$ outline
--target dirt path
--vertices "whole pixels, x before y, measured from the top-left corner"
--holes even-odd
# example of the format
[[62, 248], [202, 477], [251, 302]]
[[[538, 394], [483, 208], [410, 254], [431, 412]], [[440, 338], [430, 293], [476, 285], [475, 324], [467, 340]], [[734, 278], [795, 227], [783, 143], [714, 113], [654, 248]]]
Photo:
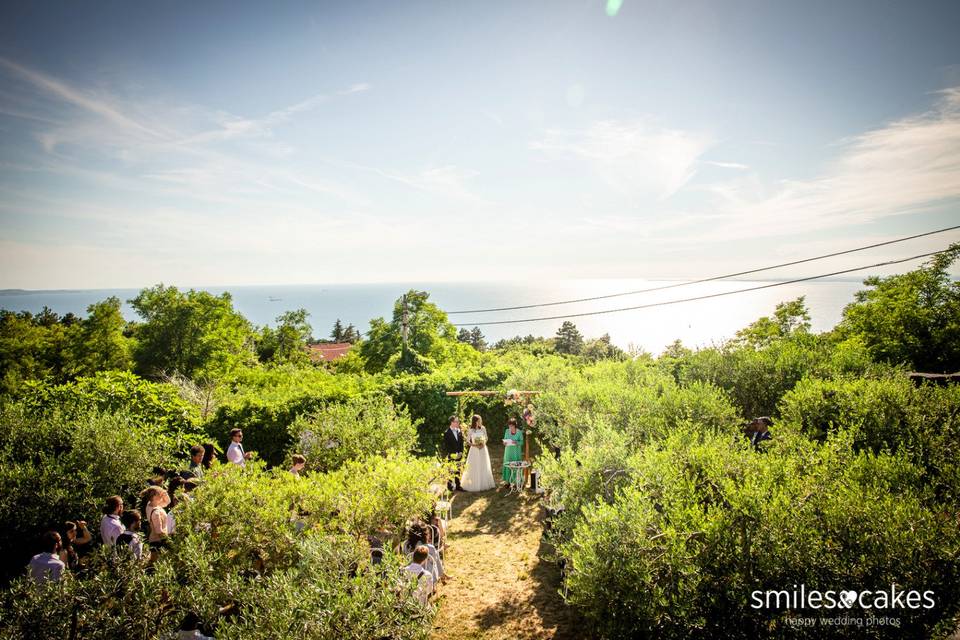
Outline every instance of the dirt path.
[[[542, 539], [542, 510], [539, 497], [532, 494], [508, 495], [501, 489], [477, 494], [462, 492], [454, 499], [454, 516], [448, 524], [448, 549], [444, 566], [453, 579], [439, 588], [439, 609], [432, 636], [436, 639], [457, 638], [509, 639], [528, 638], [577, 638], [573, 617], [557, 592], [560, 585], [559, 572], [556, 564], [540, 556], [553, 550]], [[491, 446], [491, 457], [495, 477], [498, 481], [502, 451]]]

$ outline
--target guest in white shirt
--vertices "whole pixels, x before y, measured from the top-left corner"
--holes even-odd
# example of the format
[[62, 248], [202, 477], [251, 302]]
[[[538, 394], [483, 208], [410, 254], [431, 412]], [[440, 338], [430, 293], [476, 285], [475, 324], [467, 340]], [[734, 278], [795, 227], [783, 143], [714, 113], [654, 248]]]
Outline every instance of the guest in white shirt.
[[38, 582], [49, 581], [60, 581], [65, 571], [66, 565], [59, 557], [59, 552], [61, 548], [61, 536], [56, 531], [48, 531], [43, 536], [41, 540], [43, 552], [33, 556], [29, 564], [29, 568], [32, 579]]
[[125, 530], [120, 520], [124, 507], [122, 497], [114, 495], [106, 499], [103, 511], [104, 515], [100, 524], [100, 533], [102, 542], [104, 545], [112, 547], [116, 542], [117, 537]]
[[428, 604], [430, 596], [433, 594], [435, 582], [432, 574], [424, 566], [429, 557], [429, 552], [426, 546], [422, 545], [416, 548], [413, 554], [413, 561], [403, 569], [408, 573], [416, 583], [416, 588], [415, 593], [419, 601], [424, 605]]
[[306, 463], [306, 459], [303, 455], [299, 454], [293, 454], [291, 458], [292, 465], [290, 469], [290, 473], [298, 478], [300, 476], [300, 472], [304, 469]]
[[227, 458], [229, 462], [241, 466], [245, 466], [245, 461], [251, 459], [253, 453], [244, 451], [242, 444], [243, 436], [242, 429], [235, 428], [230, 431], [231, 443], [227, 450]]

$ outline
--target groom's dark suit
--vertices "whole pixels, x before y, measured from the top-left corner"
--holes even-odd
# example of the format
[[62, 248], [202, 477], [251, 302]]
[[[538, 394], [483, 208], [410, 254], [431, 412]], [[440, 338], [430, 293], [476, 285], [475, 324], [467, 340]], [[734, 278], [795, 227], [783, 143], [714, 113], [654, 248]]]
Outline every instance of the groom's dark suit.
[[[443, 445], [443, 449], [449, 461], [461, 461], [464, 449], [463, 436], [459, 429], [449, 428], [444, 432]], [[456, 491], [461, 489], [459, 470], [459, 466], [454, 476], [455, 485]]]

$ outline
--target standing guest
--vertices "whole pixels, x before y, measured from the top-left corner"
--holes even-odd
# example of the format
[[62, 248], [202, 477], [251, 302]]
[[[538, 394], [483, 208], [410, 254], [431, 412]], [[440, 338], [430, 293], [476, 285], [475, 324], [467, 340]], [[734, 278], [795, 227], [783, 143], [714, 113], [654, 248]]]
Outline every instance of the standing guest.
[[215, 446], [210, 443], [205, 443], [202, 445], [204, 452], [201, 464], [204, 470], [209, 470], [216, 459]]
[[462, 459], [464, 447], [463, 436], [461, 431], [459, 418], [456, 416], [451, 416], [449, 422], [449, 428], [444, 432], [443, 448], [448, 460], [457, 463], [457, 467], [454, 474], [454, 486], [450, 488], [450, 483], [448, 483], [448, 488], [458, 491], [462, 491], [459, 468], [459, 464]]
[[124, 532], [117, 538], [116, 546], [120, 548], [127, 548], [140, 561], [143, 555], [143, 548], [142, 537], [140, 533], [141, 525], [141, 516], [138, 510], [130, 510], [124, 512], [121, 518], [125, 528]]
[[200, 445], [194, 445], [190, 450], [190, 460], [189, 471], [192, 473], [194, 478], [203, 478], [204, 470], [203, 460], [205, 453], [204, 447]]
[[504, 446], [502, 480], [506, 483], [513, 483], [515, 473], [522, 473], [522, 471], [509, 468], [507, 464], [511, 462], [519, 462], [522, 458], [523, 432], [518, 429], [517, 420], [511, 417], [508, 422], [508, 426], [504, 433]]
[[227, 458], [229, 462], [239, 466], [244, 467], [247, 460], [251, 459], [253, 453], [244, 451], [242, 444], [243, 434], [242, 430], [238, 428], [234, 428], [230, 432], [231, 443], [227, 450]]
[[415, 593], [419, 601], [426, 606], [434, 590], [434, 580], [433, 576], [424, 566], [429, 557], [429, 552], [426, 546], [420, 545], [414, 550], [412, 562], [404, 568], [404, 571], [410, 574], [415, 581], [417, 586]]
[[123, 512], [124, 507], [122, 497], [115, 495], [107, 498], [104, 505], [103, 510], [104, 515], [101, 520], [100, 527], [101, 540], [103, 544], [112, 547], [115, 543], [117, 538], [123, 531], [123, 526], [120, 521], [120, 517]]
[[64, 528], [64, 532], [61, 539], [61, 549], [59, 553], [59, 557], [71, 571], [76, 571], [80, 565], [78, 552], [75, 547], [84, 546], [92, 541], [92, 536], [88, 529], [85, 521], [80, 520], [75, 522], [71, 521], [66, 522]]
[[48, 531], [41, 537], [41, 546], [42, 552], [32, 557], [29, 566], [31, 578], [37, 582], [52, 581], [59, 581], [64, 574], [65, 564], [58, 555], [61, 549], [61, 535], [54, 531]]
[[170, 498], [167, 492], [162, 488], [154, 486], [146, 489], [141, 495], [142, 501], [145, 505], [144, 512], [149, 528], [148, 542], [151, 551], [150, 562], [154, 562], [162, 549], [168, 542], [168, 516], [165, 509], [170, 503]]
[[289, 472], [296, 477], [300, 477], [300, 473], [304, 468], [306, 463], [306, 459], [303, 455], [299, 454], [295, 454], [291, 456], [292, 466]]

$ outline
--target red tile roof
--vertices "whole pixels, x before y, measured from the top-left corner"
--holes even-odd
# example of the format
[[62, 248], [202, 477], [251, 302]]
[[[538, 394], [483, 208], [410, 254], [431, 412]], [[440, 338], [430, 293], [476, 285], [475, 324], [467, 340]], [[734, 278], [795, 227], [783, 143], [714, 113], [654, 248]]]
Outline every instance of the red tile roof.
[[322, 360], [327, 362], [336, 360], [344, 356], [353, 345], [350, 343], [336, 343], [324, 344], [311, 344], [307, 346], [311, 359], [318, 361]]

